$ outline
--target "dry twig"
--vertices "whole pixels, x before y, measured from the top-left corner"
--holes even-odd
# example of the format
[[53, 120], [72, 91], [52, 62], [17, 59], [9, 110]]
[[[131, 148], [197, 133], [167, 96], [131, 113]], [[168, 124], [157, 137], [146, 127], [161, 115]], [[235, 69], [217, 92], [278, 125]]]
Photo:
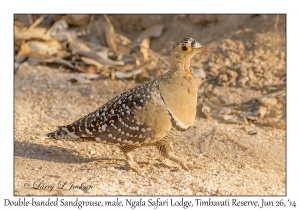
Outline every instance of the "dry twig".
[[274, 27], [274, 32], [277, 32], [278, 30], [279, 16], [277, 13]]
[[27, 29], [30, 30], [34, 28], [40, 24], [44, 19], [47, 15], [44, 15], [40, 17]]
[[150, 52], [156, 56], [161, 60], [169, 67], [170, 67], [170, 64], [160, 56], [156, 53], [150, 49], [146, 47], [142, 46], [144, 45], [139, 44], [139, 46], [143, 48], [148, 50]]

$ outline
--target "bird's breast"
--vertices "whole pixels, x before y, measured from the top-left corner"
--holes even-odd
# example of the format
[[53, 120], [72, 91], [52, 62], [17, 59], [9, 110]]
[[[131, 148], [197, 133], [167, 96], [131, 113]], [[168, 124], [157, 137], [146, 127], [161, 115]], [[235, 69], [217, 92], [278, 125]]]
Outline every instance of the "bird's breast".
[[172, 77], [161, 81], [159, 85], [160, 92], [163, 99], [168, 108], [168, 109], [176, 123], [176, 124], [182, 128], [186, 128], [192, 125], [194, 121], [196, 114], [197, 96], [198, 86], [198, 82], [196, 77], [192, 74], [190, 75], [184, 75], [181, 77]]

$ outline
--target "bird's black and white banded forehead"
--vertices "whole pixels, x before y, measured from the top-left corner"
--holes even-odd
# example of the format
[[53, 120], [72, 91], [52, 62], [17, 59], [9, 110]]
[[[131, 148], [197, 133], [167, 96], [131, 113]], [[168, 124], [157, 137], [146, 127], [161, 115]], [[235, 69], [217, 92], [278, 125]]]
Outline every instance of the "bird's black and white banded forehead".
[[193, 48], [201, 48], [199, 47], [203, 46], [194, 39], [190, 37], [186, 37], [188, 38], [185, 38], [176, 42], [173, 46], [173, 49], [179, 46], [184, 46], [182, 45], [191, 46]]

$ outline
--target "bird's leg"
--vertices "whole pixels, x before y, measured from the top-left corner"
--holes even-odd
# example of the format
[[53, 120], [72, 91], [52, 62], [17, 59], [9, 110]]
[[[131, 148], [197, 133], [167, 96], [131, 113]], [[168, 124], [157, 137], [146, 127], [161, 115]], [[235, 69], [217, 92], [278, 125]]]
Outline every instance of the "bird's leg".
[[189, 169], [186, 164], [184, 160], [181, 158], [174, 155], [173, 150], [172, 142], [168, 142], [168, 143], [161, 145], [156, 146], [158, 147], [159, 151], [162, 156], [167, 158], [179, 164], [184, 170], [189, 171]]
[[131, 170], [137, 172], [137, 173], [140, 172], [140, 169], [138, 165], [133, 159], [130, 153], [126, 153], [125, 155], [126, 157], [126, 161], [127, 159], [126, 163], [125, 168], [127, 171]]
[[124, 152], [126, 159], [125, 169], [128, 171], [131, 170], [137, 172], [141, 171], [140, 170], [139, 166], [138, 165], [134, 160], [130, 153], [128, 152], [130, 152], [137, 148], [137, 147], [129, 145], [125, 145], [127, 146], [121, 146], [120, 149]]

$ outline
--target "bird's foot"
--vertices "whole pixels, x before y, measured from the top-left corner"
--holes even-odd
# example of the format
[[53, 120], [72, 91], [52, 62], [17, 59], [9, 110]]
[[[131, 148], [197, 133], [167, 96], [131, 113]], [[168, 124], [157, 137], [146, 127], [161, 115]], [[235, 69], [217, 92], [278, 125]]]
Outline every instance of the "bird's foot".
[[179, 165], [186, 171], [190, 171], [190, 169], [188, 168], [190, 168], [189, 164], [187, 164], [182, 161], [183, 162], [178, 162]]
[[137, 173], [140, 173], [141, 171], [141, 170], [137, 163], [133, 161], [127, 160], [125, 166], [125, 170], [129, 171], [131, 170]]

